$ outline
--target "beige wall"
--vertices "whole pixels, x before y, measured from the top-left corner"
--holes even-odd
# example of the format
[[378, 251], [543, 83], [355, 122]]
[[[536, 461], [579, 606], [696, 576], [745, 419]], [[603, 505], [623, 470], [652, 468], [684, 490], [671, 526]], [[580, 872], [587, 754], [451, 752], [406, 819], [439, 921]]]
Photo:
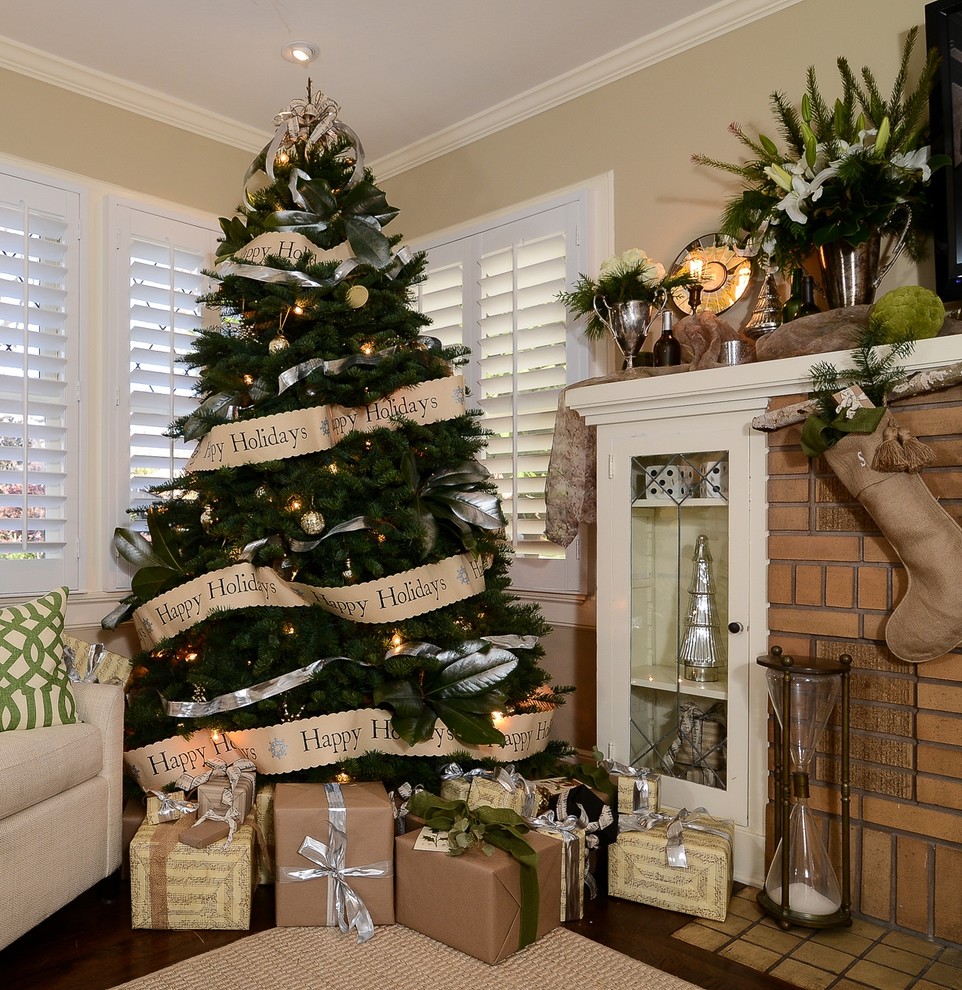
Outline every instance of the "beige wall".
[[[807, 66], [815, 65], [825, 98], [838, 96], [836, 58], [844, 54], [857, 71], [865, 63], [874, 69], [886, 95], [896, 72], [906, 30], [923, 22], [923, 0], [803, 0], [797, 4], [435, 160], [383, 181], [391, 202], [402, 211], [394, 225], [411, 239], [548, 193], [610, 170], [614, 173], [615, 250], [638, 246], [667, 265], [693, 237], [716, 229], [723, 202], [736, 187], [720, 172], [691, 164], [690, 155], [696, 151], [725, 160], [741, 160], [741, 147], [726, 127], [736, 120], [751, 133], [758, 128], [773, 133], [767, 97], [776, 88], [796, 99], [802, 94]], [[905, 266], [888, 277], [893, 280], [917, 281], [916, 273]], [[931, 285], [931, 266], [924, 266], [920, 278]]]
[[0, 153], [39, 165], [216, 215], [231, 215], [241, 197], [242, 179], [254, 153], [223, 144], [30, 78], [0, 68]]

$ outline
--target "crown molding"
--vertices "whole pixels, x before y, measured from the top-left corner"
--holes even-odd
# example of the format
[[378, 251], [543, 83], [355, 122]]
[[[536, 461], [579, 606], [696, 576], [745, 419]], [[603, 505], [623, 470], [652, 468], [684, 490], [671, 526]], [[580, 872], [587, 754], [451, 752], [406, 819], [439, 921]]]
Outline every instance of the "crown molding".
[[722, 0], [711, 8], [604, 56], [432, 135], [370, 163], [380, 181], [451, 152], [480, 139], [660, 62], [798, 3], [803, 0]]
[[270, 139], [269, 134], [143, 87], [57, 57], [0, 36], [0, 67], [140, 115], [241, 149], [259, 152]]
[[[578, 67], [557, 78], [370, 163], [381, 180], [427, 162], [557, 106], [795, 4], [802, 0], [722, 0], [712, 7], [594, 61]], [[271, 135], [190, 104], [7, 39], [0, 37], [0, 67], [114, 106], [247, 151], [259, 152]]]

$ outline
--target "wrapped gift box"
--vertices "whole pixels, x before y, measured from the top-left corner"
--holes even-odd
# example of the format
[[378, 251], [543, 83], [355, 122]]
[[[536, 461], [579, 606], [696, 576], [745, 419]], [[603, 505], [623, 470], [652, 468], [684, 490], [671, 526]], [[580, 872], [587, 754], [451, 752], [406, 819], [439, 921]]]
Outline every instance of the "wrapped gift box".
[[574, 826], [571, 819], [560, 823], [551, 815], [529, 820], [530, 824], [541, 834], [557, 839], [562, 845], [561, 895], [560, 902], [561, 906], [560, 921], [580, 920], [583, 916], [584, 911], [587, 853], [585, 828]]
[[555, 807], [556, 816], [560, 819], [571, 817], [580, 818], [583, 812], [588, 822], [586, 830], [586, 841], [589, 851], [588, 868], [598, 892], [603, 893], [607, 884], [608, 868], [608, 847], [617, 839], [618, 829], [616, 817], [605, 796], [584, 784], [562, 790], [557, 799]]
[[204, 849], [193, 849], [179, 842], [181, 836], [193, 823], [196, 816], [192, 813], [175, 822], [141, 826], [130, 845], [130, 866], [132, 927], [154, 929], [249, 929], [252, 894], [257, 878], [253, 821], [249, 820], [238, 829], [230, 846], [225, 848], [223, 844]]
[[255, 798], [254, 811], [255, 830], [258, 847], [259, 884], [274, 884], [275, 877], [274, 801], [275, 783], [268, 783], [259, 785]]
[[513, 781], [513, 786], [507, 788], [500, 780], [481, 777], [476, 777], [471, 780], [466, 802], [470, 808], [489, 807], [512, 810], [520, 815], [529, 816], [534, 813], [535, 803], [534, 791], [531, 784], [518, 778]]
[[[370, 867], [387, 862], [385, 876], [345, 877], [347, 883], [368, 910], [374, 925], [394, 924], [394, 876], [390, 865], [393, 859], [394, 819], [392, 804], [382, 783], [376, 782], [345, 784], [277, 783], [274, 794], [275, 881], [275, 919], [278, 926], [307, 926], [322, 927], [339, 924], [328, 912], [328, 878], [322, 876], [297, 880], [293, 874], [317, 868], [317, 863], [299, 851], [307, 838], [329, 845], [331, 812], [329, 795], [333, 795], [335, 817], [343, 818], [346, 843], [343, 862], [345, 867]], [[343, 812], [338, 809], [337, 804], [343, 804]]]
[[130, 797], [125, 803], [122, 815], [122, 856], [121, 877], [125, 880], [129, 878], [129, 851], [130, 843], [145, 820], [146, 808], [142, 798]]
[[686, 866], [671, 866], [668, 857], [668, 830], [673, 820], [669, 814], [657, 816], [664, 820], [642, 831], [622, 830], [609, 849], [608, 891], [610, 895], [707, 919], [722, 921], [726, 919], [732, 884], [732, 849], [735, 827], [731, 821], [715, 819], [707, 815], [695, 814], [684, 816], [681, 832]]
[[148, 793], [146, 801], [146, 814], [145, 819], [148, 824], [155, 825], [177, 821], [185, 814], [192, 810], [196, 810], [196, 806], [185, 800], [185, 794], [181, 789], [170, 792], [164, 792], [163, 797]]
[[617, 775], [617, 809], [620, 814], [638, 814], [648, 812], [658, 812], [660, 808], [660, 777], [656, 774], [642, 771], [637, 775]]
[[[519, 949], [521, 901], [519, 864], [506, 852], [496, 848], [490, 856], [476, 848], [454, 857], [441, 850], [415, 850], [415, 843], [421, 834], [420, 830], [396, 837], [396, 864], [397, 922], [488, 963], [496, 963]], [[562, 844], [555, 838], [532, 831], [524, 837], [538, 854], [539, 901], [537, 939], [560, 925]]]

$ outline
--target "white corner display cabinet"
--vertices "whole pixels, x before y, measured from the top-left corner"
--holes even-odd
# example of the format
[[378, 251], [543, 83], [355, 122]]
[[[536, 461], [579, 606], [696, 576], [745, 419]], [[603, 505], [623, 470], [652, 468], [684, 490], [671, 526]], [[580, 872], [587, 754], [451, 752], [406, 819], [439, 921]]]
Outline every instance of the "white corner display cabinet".
[[[767, 607], [767, 436], [750, 425], [774, 396], [808, 392], [810, 367], [816, 360], [831, 360], [840, 368], [851, 366], [847, 351], [701, 371], [631, 377], [569, 389], [567, 402], [597, 431], [597, 746], [609, 758], [662, 774], [661, 804], [673, 808], [699, 808], [736, 822], [734, 879], [759, 886], [764, 882], [764, 816], [767, 797], [767, 687], [756, 657], [768, 652]], [[939, 367], [962, 360], [962, 336], [918, 342], [907, 370]]]

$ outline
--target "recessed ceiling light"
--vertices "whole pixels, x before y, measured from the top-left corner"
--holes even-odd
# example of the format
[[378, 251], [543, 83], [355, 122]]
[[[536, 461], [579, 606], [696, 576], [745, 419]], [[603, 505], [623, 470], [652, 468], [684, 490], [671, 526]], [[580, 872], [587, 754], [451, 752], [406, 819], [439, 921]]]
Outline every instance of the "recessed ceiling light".
[[313, 43], [298, 41], [286, 45], [282, 50], [282, 56], [287, 60], [296, 64], [305, 64], [314, 61], [317, 57], [319, 53], [318, 47]]

